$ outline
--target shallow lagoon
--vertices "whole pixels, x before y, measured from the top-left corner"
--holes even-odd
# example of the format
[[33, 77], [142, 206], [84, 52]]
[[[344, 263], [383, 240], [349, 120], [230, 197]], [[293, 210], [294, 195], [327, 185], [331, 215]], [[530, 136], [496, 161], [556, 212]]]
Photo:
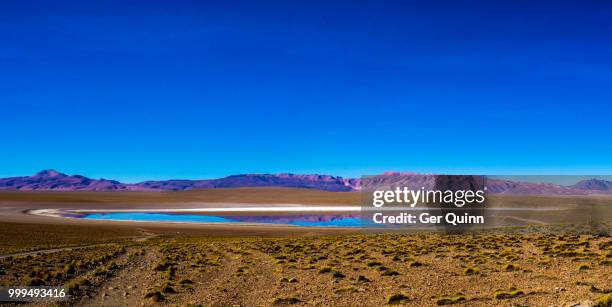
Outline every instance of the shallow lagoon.
[[234, 223], [251, 224], [255, 223], [264, 224], [289, 225], [308, 227], [358, 227], [362, 226], [362, 221], [359, 215], [276, 215], [262, 216], [258, 215], [248, 216], [222, 216], [195, 214], [177, 213], [144, 212], [108, 212], [104, 213], [88, 213], [80, 215], [80, 218], [100, 220], [146, 221], [169, 222], [211, 223]]

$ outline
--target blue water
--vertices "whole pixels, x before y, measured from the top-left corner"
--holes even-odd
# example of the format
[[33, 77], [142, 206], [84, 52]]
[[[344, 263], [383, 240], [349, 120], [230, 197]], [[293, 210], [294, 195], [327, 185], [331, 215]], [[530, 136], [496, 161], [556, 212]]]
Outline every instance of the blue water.
[[101, 220], [118, 220], [141, 221], [178, 222], [226, 223], [255, 223], [270, 224], [291, 225], [307, 227], [358, 227], [362, 226], [362, 221], [360, 217], [348, 215], [287, 215], [265, 216], [217, 216], [194, 214], [172, 213], [142, 212], [108, 212], [106, 213], [96, 213], [84, 214], [79, 217], [83, 218]]

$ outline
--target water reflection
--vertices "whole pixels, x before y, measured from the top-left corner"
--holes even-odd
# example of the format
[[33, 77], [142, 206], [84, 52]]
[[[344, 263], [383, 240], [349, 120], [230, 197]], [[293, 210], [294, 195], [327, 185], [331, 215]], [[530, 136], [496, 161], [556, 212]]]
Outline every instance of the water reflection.
[[223, 223], [251, 223], [274, 224], [317, 227], [358, 227], [362, 226], [362, 221], [359, 215], [264, 215], [242, 216], [221, 216], [194, 214], [174, 213], [145, 212], [109, 212], [105, 213], [89, 213], [78, 216], [81, 218], [101, 220], [117, 220], [140, 221], [177, 222]]

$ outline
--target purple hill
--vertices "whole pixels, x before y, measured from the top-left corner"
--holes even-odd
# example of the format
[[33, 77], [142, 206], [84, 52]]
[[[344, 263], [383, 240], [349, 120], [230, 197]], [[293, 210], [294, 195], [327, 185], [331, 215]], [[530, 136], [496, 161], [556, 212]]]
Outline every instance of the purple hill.
[[[337, 192], [350, 191], [356, 191], [373, 187], [381, 188], [399, 186], [404, 186], [414, 189], [426, 188], [432, 189], [437, 175], [428, 175], [392, 172], [359, 179], [317, 174], [308, 175], [283, 173], [279, 174], [249, 174], [235, 175], [217, 179], [197, 180], [171, 180], [149, 181], [132, 184], [123, 183], [114, 180], [100, 179], [93, 179], [79, 175], [69, 175], [53, 170], [44, 170], [31, 176], [13, 177], [0, 179], [0, 190], [17, 190], [22, 191], [41, 190], [64, 191], [174, 191], [215, 188], [270, 187], [304, 188]], [[565, 186], [549, 183], [539, 183], [492, 179], [488, 179], [487, 183], [488, 193], [493, 194], [526, 195], [574, 195], [597, 194], [612, 194], [612, 182], [598, 179], [584, 180], [570, 186]]]
[[571, 186], [572, 187], [578, 189], [596, 191], [608, 192], [612, 192], [612, 182], [604, 180], [598, 179], [590, 179], [588, 180], [583, 180]]
[[46, 190], [69, 191], [121, 191], [134, 190], [133, 186], [127, 184], [123, 184], [117, 181], [102, 179], [92, 179], [78, 175], [74, 175], [70, 176], [54, 170], [44, 170], [31, 176], [4, 178], [0, 180], [0, 190]]

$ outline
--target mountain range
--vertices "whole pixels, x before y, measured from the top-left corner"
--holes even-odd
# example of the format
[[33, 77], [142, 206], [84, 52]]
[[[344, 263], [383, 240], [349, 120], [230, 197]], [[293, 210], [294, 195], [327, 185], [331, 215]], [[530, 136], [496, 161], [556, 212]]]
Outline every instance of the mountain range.
[[[94, 179], [79, 175], [69, 175], [53, 170], [44, 170], [31, 176], [0, 178], [0, 190], [29, 191], [35, 190], [52, 191], [174, 191], [217, 188], [259, 187], [274, 187], [303, 188], [339, 192], [357, 191], [369, 187], [385, 187], [404, 186], [414, 189], [427, 188], [432, 189], [437, 175], [414, 174], [393, 172], [362, 178], [345, 178], [337, 176], [313, 174], [309, 175], [283, 173], [279, 174], [250, 174], [234, 175], [217, 179], [195, 180], [174, 180], [146, 181], [138, 183], [122, 183], [116, 180], [100, 179]], [[597, 179], [582, 180], [575, 184], [566, 186], [550, 183], [541, 183], [495, 179], [487, 179], [486, 185], [489, 193], [494, 194], [519, 194], [534, 195], [538, 194], [569, 195], [602, 194], [612, 194], [612, 181]]]
[[12, 177], [0, 179], [0, 190], [18, 190], [22, 191], [41, 190], [72, 191], [175, 191], [199, 189], [248, 187], [280, 187], [305, 188], [332, 191], [353, 191], [357, 185], [355, 179], [347, 179], [340, 177], [325, 175], [274, 174], [253, 174], [235, 175], [217, 179], [197, 180], [177, 180], [147, 181], [131, 184], [105, 179], [93, 179], [79, 175], [69, 175], [53, 170], [44, 170], [31, 176]]

